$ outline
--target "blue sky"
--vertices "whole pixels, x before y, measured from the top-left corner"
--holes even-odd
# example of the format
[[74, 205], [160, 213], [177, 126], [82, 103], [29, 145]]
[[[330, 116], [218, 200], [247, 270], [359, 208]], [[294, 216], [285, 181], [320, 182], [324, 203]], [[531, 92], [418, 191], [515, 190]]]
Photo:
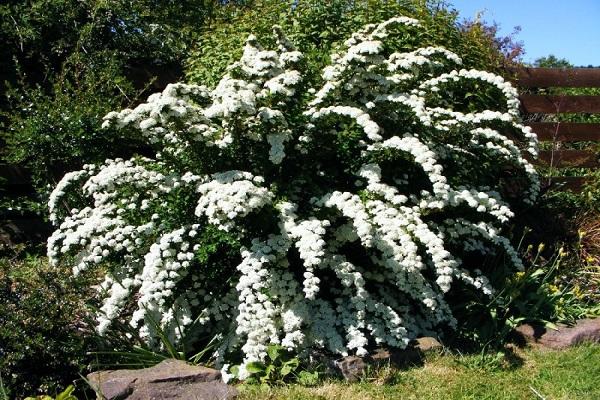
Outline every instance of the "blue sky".
[[600, 0], [448, 0], [460, 14], [460, 18], [474, 18], [478, 11], [484, 11], [483, 19], [490, 22], [495, 21], [501, 25], [501, 34], [505, 35], [511, 33], [515, 26], [520, 26], [522, 31], [515, 37], [524, 43], [526, 53], [523, 58], [525, 62], [531, 62], [540, 57], [553, 54], [560, 58], [565, 58], [576, 66], [585, 66], [589, 65], [600, 66]]

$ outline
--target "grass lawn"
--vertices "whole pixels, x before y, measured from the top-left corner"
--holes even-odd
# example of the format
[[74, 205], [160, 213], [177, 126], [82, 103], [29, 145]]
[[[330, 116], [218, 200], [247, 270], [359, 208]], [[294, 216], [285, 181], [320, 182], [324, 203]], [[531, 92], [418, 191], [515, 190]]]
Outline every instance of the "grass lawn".
[[395, 370], [385, 367], [371, 373], [359, 383], [350, 384], [335, 380], [325, 381], [314, 387], [304, 387], [297, 385], [266, 388], [255, 386], [240, 386], [240, 400], [255, 399], [283, 399], [287, 400], [324, 399], [356, 400], [363, 399], [475, 399], [479, 400], [516, 399], [600, 399], [600, 345], [584, 345], [564, 351], [529, 350], [518, 350], [510, 366], [501, 366], [494, 357], [485, 359], [480, 356], [428, 355], [423, 366], [413, 368], [406, 370]]

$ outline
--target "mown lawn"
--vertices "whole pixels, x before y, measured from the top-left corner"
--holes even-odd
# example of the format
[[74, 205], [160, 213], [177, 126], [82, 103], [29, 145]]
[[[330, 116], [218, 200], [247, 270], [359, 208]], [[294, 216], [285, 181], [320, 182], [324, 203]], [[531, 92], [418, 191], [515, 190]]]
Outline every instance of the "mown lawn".
[[264, 388], [253, 386], [240, 386], [240, 400], [255, 399], [283, 399], [288, 400], [329, 399], [351, 400], [368, 399], [475, 399], [479, 400], [516, 399], [600, 399], [600, 345], [584, 345], [566, 351], [518, 350], [511, 366], [501, 366], [493, 359], [486, 359], [479, 356], [429, 355], [422, 366], [400, 371], [389, 368], [382, 368], [369, 374], [363, 381], [353, 384], [332, 380], [323, 382], [316, 387], [303, 387], [298, 385]]

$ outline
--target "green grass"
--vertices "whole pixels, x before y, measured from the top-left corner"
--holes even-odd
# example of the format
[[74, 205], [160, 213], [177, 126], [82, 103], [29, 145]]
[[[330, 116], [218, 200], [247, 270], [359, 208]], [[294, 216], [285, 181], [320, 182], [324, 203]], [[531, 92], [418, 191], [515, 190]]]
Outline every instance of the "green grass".
[[297, 385], [267, 388], [255, 386], [240, 386], [240, 400], [257, 399], [279, 399], [292, 400], [325, 399], [353, 400], [374, 399], [433, 399], [437, 400], [458, 399], [496, 400], [501, 399], [600, 399], [600, 345], [585, 345], [564, 351], [554, 351], [530, 350], [520, 351], [512, 357], [510, 365], [499, 363], [497, 359], [484, 359], [480, 356], [434, 355], [428, 356], [423, 366], [400, 371], [389, 368], [382, 368], [369, 374], [362, 382], [351, 384], [333, 380], [323, 382], [314, 387], [304, 387]]

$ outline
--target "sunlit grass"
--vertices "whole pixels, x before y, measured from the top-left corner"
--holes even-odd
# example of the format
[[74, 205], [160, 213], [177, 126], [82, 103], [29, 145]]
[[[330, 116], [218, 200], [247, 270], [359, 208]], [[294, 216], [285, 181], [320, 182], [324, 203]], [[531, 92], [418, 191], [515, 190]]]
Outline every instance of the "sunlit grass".
[[294, 385], [280, 387], [262, 388], [254, 386], [240, 386], [240, 400], [257, 399], [282, 399], [290, 400], [327, 399], [352, 400], [375, 399], [475, 399], [479, 400], [516, 399], [600, 399], [600, 345], [586, 345], [560, 352], [535, 350], [518, 351], [509, 364], [490, 359], [481, 361], [481, 355], [430, 355], [423, 366], [400, 371], [385, 367], [372, 372], [362, 382], [350, 384], [334, 380], [325, 381], [314, 387], [305, 387]]

